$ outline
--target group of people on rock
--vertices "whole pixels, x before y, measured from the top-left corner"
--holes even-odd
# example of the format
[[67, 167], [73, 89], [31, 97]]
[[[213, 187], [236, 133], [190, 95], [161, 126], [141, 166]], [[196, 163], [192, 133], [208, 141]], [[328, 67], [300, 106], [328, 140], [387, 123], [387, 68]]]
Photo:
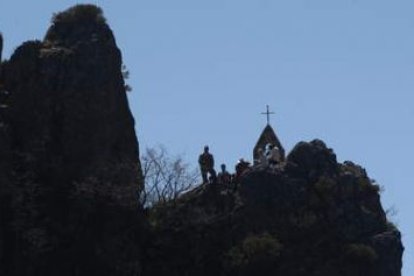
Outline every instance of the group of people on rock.
[[[238, 162], [235, 166], [235, 173], [233, 174], [229, 173], [226, 168], [226, 164], [221, 164], [221, 171], [217, 174], [214, 168], [214, 159], [213, 155], [209, 151], [209, 147], [205, 146], [202, 154], [200, 154], [198, 161], [200, 167], [203, 183], [220, 184], [227, 184], [238, 183], [241, 176], [252, 168], [250, 162], [246, 161], [242, 158], [238, 160]], [[279, 148], [275, 145], [271, 144], [267, 144], [264, 149], [260, 148], [258, 150], [258, 157], [255, 161], [255, 167], [275, 169], [280, 164], [282, 160], [282, 156]]]

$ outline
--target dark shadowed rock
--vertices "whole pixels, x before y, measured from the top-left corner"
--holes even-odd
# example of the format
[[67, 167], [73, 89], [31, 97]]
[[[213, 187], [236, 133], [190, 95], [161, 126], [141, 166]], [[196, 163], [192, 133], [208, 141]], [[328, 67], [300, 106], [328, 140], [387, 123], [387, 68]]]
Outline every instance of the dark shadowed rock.
[[[2, 184], [3, 199], [9, 199], [1, 209], [9, 212], [1, 220], [2, 249], [0, 275], [136, 275], [141, 271], [140, 252], [144, 221], [137, 202], [138, 194], [143, 185], [133, 118], [129, 109], [121, 70], [122, 60], [112, 32], [104, 20], [100, 9], [91, 5], [78, 5], [62, 13], [57, 14], [44, 40], [27, 42], [17, 48], [9, 60], [3, 64], [0, 84], [9, 96], [2, 98], [2, 104], [8, 107], [1, 114], [0, 130], [1, 174]], [[9, 166], [7, 175], [2, 174], [5, 165]]]
[[290, 153], [287, 158], [287, 166], [286, 168], [287, 172], [293, 176], [305, 178], [312, 182], [318, 179], [323, 174], [331, 176], [336, 174], [337, 172], [336, 156], [331, 149], [328, 149], [323, 141], [319, 140], [314, 140], [308, 143], [304, 142], [298, 143]]
[[376, 275], [384, 276], [393, 275], [400, 275], [401, 271], [402, 263], [402, 255], [404, 248], [401, 242], [401, 234], [397, 229], [393, 229], [391, 225], [389, 230], [372, 237], [371, 242], [373, 248], [378, 255], [378, 260], [376, 270]]

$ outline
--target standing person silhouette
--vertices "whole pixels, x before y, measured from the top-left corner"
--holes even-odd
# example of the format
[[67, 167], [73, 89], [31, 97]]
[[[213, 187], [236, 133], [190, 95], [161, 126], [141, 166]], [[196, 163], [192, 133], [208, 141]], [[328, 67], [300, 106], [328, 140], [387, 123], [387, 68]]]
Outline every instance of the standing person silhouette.
[[218, 175], [218, 183], [221, 184], [230, 184], [231, 182], [231, 174], [226, 170], [226, 166], [227, 165], [223, 164], [221, 166], [221, 171]]
[[268, 164], [268, 160], [262, 148], [259, 148], [257, 151], [258, 158], [259, 159], [255, 160], [258, 166], [258, 167], [263, 168], [267, 168]]
[[209, 153], [209, 147], [207, 146], [204, 147], [204, 152], [200, 155], [198, 160], [200, 168], [203, 181], [203, 183], [208, 183], [208, 174], [212, 175], [214, 171], [214, 159], [213, 155]]
[[278, 147], [270, 143], [267, 157], [269, 162], [269, 166], [272, 168], [276, 168], [277, 164], [279, 164], [280, 163], [281, 157], [280, 151]]

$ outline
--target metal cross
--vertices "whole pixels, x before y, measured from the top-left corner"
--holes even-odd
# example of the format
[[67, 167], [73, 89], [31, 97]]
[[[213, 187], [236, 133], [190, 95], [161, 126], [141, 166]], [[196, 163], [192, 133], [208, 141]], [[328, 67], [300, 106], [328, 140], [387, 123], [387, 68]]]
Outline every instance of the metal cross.
[[270, 112], [269, 109], [269, 105], [266, 105], [267, 111], [265, 112], [263, 112], [260, 114], [267, 115], [267, 123], [269, 126], [270, 122], [270, 114], [275, 114], [274, 112]]

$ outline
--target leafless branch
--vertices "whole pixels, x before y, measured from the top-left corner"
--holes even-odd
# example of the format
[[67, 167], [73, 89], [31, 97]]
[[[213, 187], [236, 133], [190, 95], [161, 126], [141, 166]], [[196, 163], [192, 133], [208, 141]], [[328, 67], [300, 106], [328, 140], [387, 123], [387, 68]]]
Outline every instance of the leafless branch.
[[141, 198], [141, 202], [143, 205], [148, 207], [160, 202], [175, 201], [180, 195], [196, 186], [199, 180], [199, 176], [198, 172], [190, 167], [190, 165], [185, 162], [181, 156], [172, 157], [163, 146], [159, 146], [156, 148], [147, 148], [141, 159], [143, 174], [145, 182], [145, 189], [142, 193]]

